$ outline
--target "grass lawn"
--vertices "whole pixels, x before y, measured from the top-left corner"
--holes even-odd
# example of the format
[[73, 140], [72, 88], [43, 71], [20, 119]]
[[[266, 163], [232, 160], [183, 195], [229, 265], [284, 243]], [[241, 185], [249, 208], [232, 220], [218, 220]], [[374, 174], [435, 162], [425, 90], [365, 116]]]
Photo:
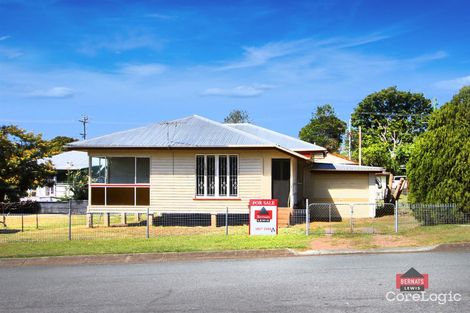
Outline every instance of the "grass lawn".
[[284, 233], [275, 237], [265, 236], [251, 237], [247, 235], [235, 235], [227, 236], [223, 235], [167, 236], [147, 239], [143, 238], [126, 238], [66, 241], [32, 242], [22, 242], [4, 243], [0, 244], [0, 257], [22, 257], [45, 256], [80, 255], [103, 254], [138, 253], [172, 252], [205, 251], [235, 250], [252, 249], [307, 248], [311, 238], [302, 234]]

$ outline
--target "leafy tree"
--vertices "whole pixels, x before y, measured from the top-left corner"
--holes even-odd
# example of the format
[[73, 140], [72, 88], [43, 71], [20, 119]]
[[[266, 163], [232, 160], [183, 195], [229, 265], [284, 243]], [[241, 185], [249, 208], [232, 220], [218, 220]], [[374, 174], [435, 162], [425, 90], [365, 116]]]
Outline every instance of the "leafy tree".
[[57, 136], [55, 137], [48, 142], [50, 142], [51, 152], [52, 155], [58, 154], [64, 151], [64, 146], [69, 143], [77, 141], [77, 139], [71, 137], [63, 136]]
[[470, 212], [470, 140], [470, 86], [466, 86], [447, 103], [433, 113], [430, 118], [428, 130], [421, 135], [416, 141], [411, 152], [411, 156], [407, 165], [407, 169], [410, 188], [410, 200], [421, 203], [452, 203], [465, 212]]
[[335, 113], [334, 109], [329, 103], [322, 106], [318, 106], [309, 123], [302, 128], [299, 133], [299, 138], [308, 142], [317, 144], [326, 148], [330, 152], [336, 152], [340, 148], [342, 141], [342, 137], [346, 129], [346, 123], [338, 118]]
[[[383, 166], [395, 173], [400, 173], [400, 165], [405, 165], [408, 161], [411, 149], [411, 145], [418, 136], [425, 131], [428, 117], [432, 110], [431, 100], [425, 98], [423, 94], [410, 92], [400, 91], [395, 87], [390, 87], [369, 95], [357, 105], [352, 115], [352, 124], [356, 129], [361, 125], [363, 137], [362, 144], [363, 149], [362, 157], [363, 163], [368, 165]], [[354, 154], [357, 158], [357, 149]]]
[[247, 112], [243, 110], [239, 110], [237, 108], [236, 110], [232, 110], [224, 119], [224, 123], [249, 123], [251, 122], [249, 116]]
[[45, 162], [37, 162], [40, 160], [50, 156], [50, 145], [47, 141], [43, 140], [41, 135], [36, 135], [15, 126], [10, 125], [0, 127], [0, 202], [7, 200], [12, 201], [18, 201], [20, 197], [25, 195], [28, 189], [33, 189], [39, 186], [45, 185], [50, 175], [54, 173], [52, 165], [49, 161]]
[[70, 187], [70, 190], [73, 194], [71, 199], [78, 200], [84, 200], [88, 199], [88, 169], [82, 170], [76, 170], [67, 172], [67, 177], [68, 183]]

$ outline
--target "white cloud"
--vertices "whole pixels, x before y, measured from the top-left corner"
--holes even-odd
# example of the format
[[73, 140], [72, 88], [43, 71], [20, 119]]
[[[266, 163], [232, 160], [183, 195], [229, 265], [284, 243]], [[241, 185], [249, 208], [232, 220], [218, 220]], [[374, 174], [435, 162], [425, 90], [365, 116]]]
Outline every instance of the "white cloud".
[[5, 47], [6, 46], [0, 46], [0, 56], [6, 57], [8, 59], [12, 59], [17, 58], [23, 55], [24, 53], [21, 51], [17, 49]]
[[437, 51], [437, 52], [421, 55], [407, 60], [409, 63], [418, 65], [420, 64], [429, 62], [445, 58], [448, 56], [447, 52], [443, 51]]
[[237, 97], [255, 97], [259, 96], [267, 90], [275, 88], [276, 87], [272, 85], [262, 84], [256, 84], [252, 85], [243, 85], [237, 86], [233, 88], [209, 88], [200, 93], [203, 96], [216, 96]]
[[151, 34], [131, 33], [127, 34], [117, 34], [113, 36], [104, 38], [89, 38], [82, 43], [78, 50], [80, 53], [91, 56], [95, 55], [101, 50], [108, 50], [114, 53], [119, 53], [136, 49], [144, 48], [156, 51], [160, 50], [162, 46], [162, 42], [158, 40]]
[[[8, 59], [13, 59], [19, 57], [23, 55], [23, 52], [17, 49], [8, 47], [6, 46], [0, 46], [0, 56], [6, 57]], [[5, 36], [0, 36], [0, 42], [8, 39], [12, 37], [8, 35], [3, 35]]]
[[272, 59], [288, 55], [298, 51], [307, 40], [303, 40], [269, 43], [260, 47], [243, 47], [244, 53], [243, 58], [240, 60], [228, 63], [225, 65], [217, 69], [220, 70], [226, 70], [243, 68], [257, 66], [262, 65], [266, 63]]
[[150, 14], [145, 14], [145, 17], [157, 19], [166, 20], [170, 20], [174, 18], [173, 16], [167, 15], [156, 13], [148, 13]]
[[166, 70], [166, 66], [156, 63], [151, 63], [149, 64], [127, 64], [122, 66], [120, 70], [121, 73], [129, 75], [142, 76], [148, 76], [157, 75], [162, 73]]
[[69, 98], [74, 96], [75, 95], [75, 91], [69, 88], [65, 87], [51, 87], [53, 88], [45, 89], [38, 89], [31, 92], [27, 94], [28, 97], [43, 98]]
[[363, 45], [387, 39], [393, 36], [381, 33], [373, 33], [365, 36], [349, 38], [335, 37], [322, 40], [316, 40], [312, 38], [307, 38], [298, 40], [273, 42], [257, 47], [244, 47], [243, 55], [241, 59], [229, 62], [220, 67], [215, 70], [229, 70], [260, 66], [284, 57], [299, 57], [307, 55], [315, 54], [322, 51], [328, 53], [335, 50], [344, 49]]
[[442, 89], [453, 90], [458, 90], [464, 86], [469, 85], [470, 85], [470, 75], [468, 76], [464, 76], [449, 80], [443, 80], [436, 83], [435, 82], [435, 86]]

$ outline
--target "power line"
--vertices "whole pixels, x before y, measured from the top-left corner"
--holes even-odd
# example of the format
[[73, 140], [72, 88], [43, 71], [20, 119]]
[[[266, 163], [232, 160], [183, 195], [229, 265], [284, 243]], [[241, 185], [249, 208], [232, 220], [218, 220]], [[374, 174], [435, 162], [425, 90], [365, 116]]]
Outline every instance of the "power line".
[[83, 140], [86, 140], [87, 133], [86, 124], [89, 123], [89, 119], [87, 115], [83, 115], [81, 119], [78, 121], [81, 122], [83, 125], [83, 132], [79, 134], [82, 136]]
[[380, 112], [359, 112], [354, 114], [363, 115], [373, 115], [392, 116], [426, 116], [431, 115], [428, 113], [417, 114], [409, 113], [403, 113], [385, 112], [386, 113]]

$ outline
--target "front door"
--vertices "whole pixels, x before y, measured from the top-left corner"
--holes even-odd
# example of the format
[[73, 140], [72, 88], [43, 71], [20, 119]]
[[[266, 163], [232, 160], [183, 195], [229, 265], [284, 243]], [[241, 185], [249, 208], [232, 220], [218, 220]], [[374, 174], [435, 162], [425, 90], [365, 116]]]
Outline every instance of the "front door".
[[272, 159], [272, 199], [278, 199], [278, 207], [288, 207], [288, 203], [290, 191], [290, 159]]

